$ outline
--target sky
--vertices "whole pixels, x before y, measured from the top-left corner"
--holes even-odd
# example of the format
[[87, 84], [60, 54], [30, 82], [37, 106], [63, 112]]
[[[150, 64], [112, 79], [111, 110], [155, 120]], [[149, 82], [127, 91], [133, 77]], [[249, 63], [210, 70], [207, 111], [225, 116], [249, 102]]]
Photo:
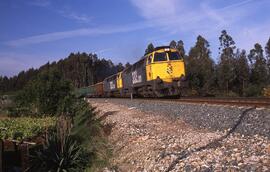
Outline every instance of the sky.
[[258, 42], [264, 47], [270, 35], [270, 0], [75, 0], [0, 0], [0, 75], [13, 76], [19, 72], [32, 67], [36, 68], [45, 63], [59, 60], [65, 58], [72, 52], [77, 52], [96, 53], [99, 57], [110, 59], [115, 63], [136, 62], [144, 53], [146, 46], [151, 42], [156, 46], [167, 45], [173, 40], [183, 40], [186, 52], [195, 44], [197, 36], [201, 35], [209, 41], [212, 58], [218, 60], [218, 49], [219, 43], [218, 38], [224, 28], [233, 38], [238, 48], [249, 50]]

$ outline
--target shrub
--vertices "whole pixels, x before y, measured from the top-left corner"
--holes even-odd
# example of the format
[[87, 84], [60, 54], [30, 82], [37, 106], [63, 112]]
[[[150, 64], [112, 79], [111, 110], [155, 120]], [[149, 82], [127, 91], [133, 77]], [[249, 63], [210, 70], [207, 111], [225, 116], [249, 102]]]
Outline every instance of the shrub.
[[257, 85], [249, 85], [247, 89], [244, 90], [244, 92], [245, 96], [249, 97], [256, 96], [260, 96], [262, 92], [262, 87]]

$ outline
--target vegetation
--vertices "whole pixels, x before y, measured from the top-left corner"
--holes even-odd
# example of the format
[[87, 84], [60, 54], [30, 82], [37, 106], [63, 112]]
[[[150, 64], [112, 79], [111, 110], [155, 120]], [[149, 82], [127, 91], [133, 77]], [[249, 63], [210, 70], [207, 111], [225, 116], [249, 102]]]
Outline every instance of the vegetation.
[[[49, 133], [49, 137], [42, 147], [31, 153], [32, 171], [82, 171], [87, 169], [92, 170], [99, 166], [106, 164], [110, 151], [107, 147], [106, 140], [103, 136], [101, 121], [97, 118], [95, 109], [83, 100], [77, 98], [74, 94], [74, 88], [84, 87], [104, 80], [108, 76], [125, 69], [122, 64], [114, 65], [110, 60], [100, 59], [95, 54], [77, 53], [71, 53], [67, 58], [59, 61], [45, 64], [38, 69], [31, 69], [21, 72], [16, 76], [10, 78], [0, 76], [0, 96], [1, 95], [0, 110], [1, 114], [7, 112], [11, 118], [2, 118], [0, 121], [0, 139], [9, 139], [24, 140], [38, 135], [46, 129], [54, 128]], [[270, 96], [270, 37], [265, 47], [265, 52], [262, 46], [257, 42], [250, 51], [237, 49], [236, 45], [232, 37], [223, 29], [219, 38], [220, 44], [220, 51], [217, 63], [212, 59], [209, 42], [203, 37], [199, 35], [194, 46], [186, 54], [183, 41], [171, 41], [170, 46], [179, 50], [180, 54], [186, 60], [186, 71], [189, 82], [189, 88], [192, 94], [205, 96], [209, 95], [228, 96]], [[151, 42], [145, 51], [146, 55], [154, 50], [154, 46]], [[127, 62], [126, 67], [131, 65]], [[6, 96], [11, 93], [13, 96]]]
[[116, 73], [124, 69], [124, 66], [120, 63], [116, 65], [111, 62], [113, 61], [103, 59], [99, 59], [96, 54], [76, 53], [71, 53], [67, 58], [59, 60], [58, 62], [53, 62], [49, 63], [49, 62], [42, 66], [38, 69], [34, 69], [32, 68], [26, 71], [22, 71], [17, 75], [9, 78], [5, 76], [0, 76], [0, 95], [5, 94], [23, 89], [28, 82], [37, 78], [41, 73], [45, 73], [49, 71], [54, 70], [58, 71], [62, 76], [65, 81], [70, 81], [72, 85], [76, 88], [87, 86], [104, 80], [106, 77]]
[[51, 70], [43, 72], [33, 80], [27, 84], [23, 90], [19, 91], [15, 99], [16, 107], [12, 110], [10, 115], [14, 116], [27, 115], [48, 115], [52, 116], [58, 113], [57, 112], [63, 110], [59, 108], [61, 108], [61, 104], [66, 103], [67, 99], [73, 95], [71, 95], [72, 87], [70, 82], [64, 80], [58, 71], [54, 70]]
[[22, 140], [36, 136], [42, 133], [46, 130], [49, 130], [55, 126], [55, 117], [34, 118], [27, 117], [24, 117], [20, 118], [5, 118], [0, 120], [0, 139], [9, 139]]
[[151, 42], [147, 47], [145, 51], [145, 55], [150, 53], [154, 51], [154, 46]]
[[97, 168], [103, 167], [108, 164], [108, 161], [111, 155], [111, 151], [108, 147], [106, 137], [102, 136], [105, 134], [103, 132], [100, 118], [97, 118], [97, 114], [95, 108], [91, 107], [84, 101], [80, 100], [75, 109], [76, 109], [77, 114], [74, 118], [74, 121], [73, 126], [70, 133], [71, 137], [75, 138], [85, 149], [86, 147], [86, 151], [91, 153], [91, 159], [90, 164], [87, 169], [89, 170], [87, 171], [96, 171]]
[[33, 78], [27, 82], [24, 88], [17, 92], [7, 109], [11, 118], [4, 118], [0, 120], [1, 138], [4, 139], [8, 138], [11, 139], [24, 140], [41, 134], [46, 128], [50, 128], [48, 135], [48, 140], [44, 140], [44, 144], [40, 147], [35, 148], [35, 151], [31, 151], [31, 171], [84, 171], [86, 168], [91, 169], [106, 164], [109, 152], [107, 148], [106, 139], [103, 137], [101, 121], [96, 117], [95, 109], [91, 107], [88, 103], [83, 100], [77, 98], [74, 94], [74, 88], [72, 82], [66, 80], [64, 75], [56, 67], [51, 67], [45, 70], [42, 70]]
[[56, 172], [72, 171], [76, 172], [79, 171], [83, 171], [88, 164], [89, 163], [90, 155], [79, 144], [73, 139], [69, 136], [65, 136], [64, 140], [59, 139], [59, 137], [55, 134], [50, 135], [50, 136], [48, 141], [44, 148], [37, 151], [32, 155], [32, 159], [31, 160], [32, 164], [31, 171], [47, 172], [48, 171], [58, 171]]
[[[225, 29], [219, 37], [220, 44], [218, 57], [212, 57], [209, 43], [205, 38], [199, 35], [194, 46], [187, 52], [184, 50], [184, 43], [182, 40], [176, 41], [171, 41], [170, 46], [178, 49], [181, 55], [186, 61], [186, 71], [189, 82], [189, 87], [192, 92], [198, 95], [234, 96], [262, 96], [264, 89], [270, 85], [270, 37], [264, 49], [259, 43], [255, 43], [253, 48], [249, 51], [238, 49], [233, 39]], [[96, 54], [76, 53], [71, 53], [68, 57], [57, 62], [48, 63], [42, 66], [38, 69], [31, 69], [21, 72], [16, 76], [9, 78], [5, 76], [0, 78], [0, 94], [5, 94], [20, 90], [26, 86], [31, 90], [39, 85], [31, 85], [28, 81], [33, 80], [45, 81], [47, 78], [40, 78], [41, 74], [46, 73], [53, 70], [58, 71], [64, 81], [69, 81], [71, 85], [65, 89], [69, 89], [70, 87], [79, 88], [93, 84], [105, 80], [103, 79], [124, 69], [124, 66], [120, 63], [116, 65], [109, 60], [99, 59]], [[48, 102], [51, 109], [40, 109], [42, 113], [52, 113], [57, 109], [51, 106], [57, 104], [51, 101]], [[154, 45], [150, 43], [145, 50], [145, 54], [152, 52], [154, 49]], [[40, 98], [40, 103], [35, 104], [42, 107], [42, 101]], [[54, 89], [49, 84], [46, 89]], [[128, 62], [125, 66], [131, 66]], [[26, 94], [31, 94], [31, 91]], [[57, 79], [57, 77], [50, 79]]]
[[102, 127], [99, 120], [96, 116], [95, 110], [91, 107], [83, 100], [73, 99], [69, 113], [74, 113], [74, 115], [61, 115], [58, 119], [56, 127], [56, 131], [51, 132], [48, 140], [42, 148], [32, 153], [31, 158], [31, 171], [84, 171], [86, 168], [91, 169], [107, 163], [108, 154], [107, 149], [107, 145], [105, 141], [102, 136]]
[[209, 95], [214, 96], [268, 96], [270, 81], [270, 37], [265, 47], [265, 52], [259, 43], [255, 44], [253, 49], [249, 51], [237, 49], [236, 44], [231, 36], [227, 32], [226, 30], [223, 30], [219, 38], [220, 44], [219, 51], [220, 49], [216, 64], [211, 55], [210, 46], [207, 40], [200, 35], [198, 36], [195, 44], [186, 55], [185, 53], [183, 41], [171, 41], [170, 46], [179, 50], [181, 55], [185, 60], [186, 64], [186, 72], [189, 83], [190, 94], [205, 96]]
[[214, 62], [210, 57], [211, 52], [210, 52], [209, 48], [209, 44], [206, 39], [201, 36], [198, 36], [197, 39], [195, 46], [190, 49], [189, 55], [186, 59], [186, 70], [188, 77], [189, 75], [190, 85], [191, 89], [198, 91], [198, 93], [200, 93], [204, 92], [209, 93], [210, 91], [213, 87], [214, 83], [213, 84], [214, 70]]

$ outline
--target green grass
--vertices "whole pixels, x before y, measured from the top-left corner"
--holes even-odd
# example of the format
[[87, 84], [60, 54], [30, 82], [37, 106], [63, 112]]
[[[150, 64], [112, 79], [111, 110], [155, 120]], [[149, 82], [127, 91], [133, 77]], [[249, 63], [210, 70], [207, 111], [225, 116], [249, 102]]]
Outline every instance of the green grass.
[[20, 117], [18, 118], [0, 118], [0, 139], [11, 139], [22, 140], [36, 136], [44, 132], [46, 128], [51, 128], [55, 126], [56, 117], [52, 117], [35, 118], [27, 117]]

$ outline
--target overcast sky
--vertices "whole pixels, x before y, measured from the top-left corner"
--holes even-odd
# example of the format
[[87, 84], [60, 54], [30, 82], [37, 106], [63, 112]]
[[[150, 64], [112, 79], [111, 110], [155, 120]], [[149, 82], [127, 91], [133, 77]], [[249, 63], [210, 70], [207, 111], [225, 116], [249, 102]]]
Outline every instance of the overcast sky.
[[128, 61], [132, 63], [141, 57], [144, 53], [145, 48], [149, 42], [153, 42], [154, 46], [166, 45], [173, 39], [177, 41], [184, 40], [186, 52], [194, 45], [196, 38], [199, 34], [206, 38], [209, 42], [212, 53], [212, 57], [216, 59], [218, 55], [218, 48], [219, 44], [218, 40], [221, 30], [226, 29], [236, 42], [237, 47], [249, 51], [256, 42], [260, 43], [264, 46], [270, 35], [270, 0], [75, 0], [1, 0], [0, 3], [0, 75], [6, 75], [11, 76], [17, 74], [20, 70], [25, 70], [31, 67], [37, 67], [49, 61], [54, 61], [66, 57], [72, 52], [89, 52], [97, 53], [100, 57], [109, 58], [116, 63], [120, 62], [125, 63]]

